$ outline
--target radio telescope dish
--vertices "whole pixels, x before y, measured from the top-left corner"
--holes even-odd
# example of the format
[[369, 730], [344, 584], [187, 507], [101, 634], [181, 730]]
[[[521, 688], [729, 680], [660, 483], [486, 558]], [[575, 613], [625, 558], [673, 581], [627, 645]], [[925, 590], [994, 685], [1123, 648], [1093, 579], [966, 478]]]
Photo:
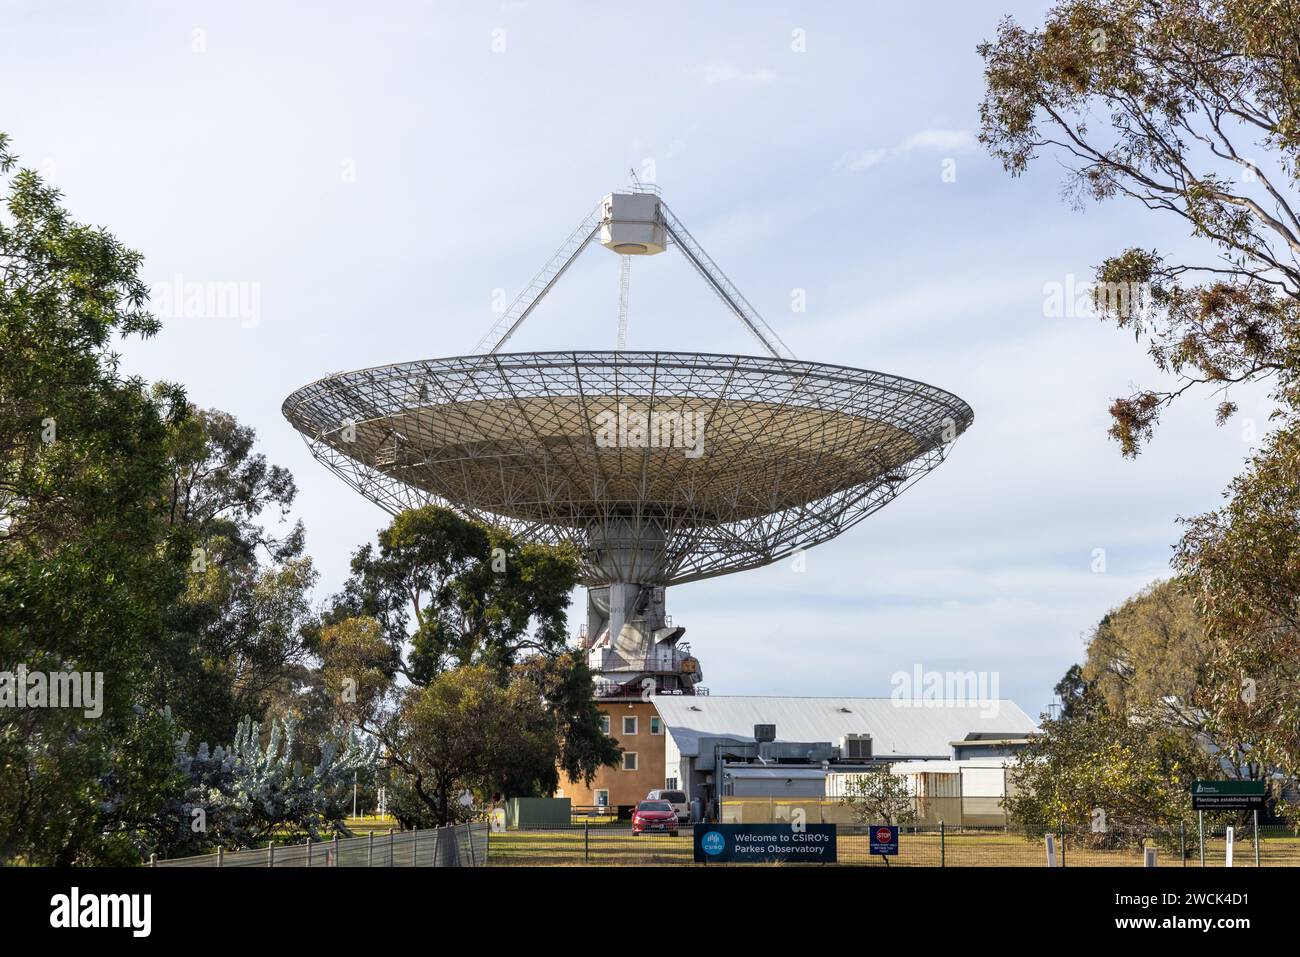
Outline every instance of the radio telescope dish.
[[[609, 693], [640, 693], [639, 682], [652, 678], [659, 693], [696, 693], [699, 665], [678, 643], [685, 629], [671, 626], [664, 610], [664, 587], [761, 566], [834, 537], [885, 505], [943, 460], [950, 445], [974, 421], [972, 409], [955, 395], [923, 383], [887, 374], [795, 359], [651, 189], [638, 185], [633, 194], [612, 194], [599, 204], [497, 324], [477, 355], [409, 362], [331, 375], [293, 392], [282, 409], [316, 458], [358, 491], [392, 513], [430, 503], [447, 505], [476, 520], [504, 527], [522, 540], [576, 546], [588, 595], [587, 650]], [[626, 320], [628, 249], [647, 256], [676, 245], [770, 355], [763, 356], [621, 351], [502, 353], [498, 351], [579, 254], [596, 239], [622, 257], [621, 326]]]

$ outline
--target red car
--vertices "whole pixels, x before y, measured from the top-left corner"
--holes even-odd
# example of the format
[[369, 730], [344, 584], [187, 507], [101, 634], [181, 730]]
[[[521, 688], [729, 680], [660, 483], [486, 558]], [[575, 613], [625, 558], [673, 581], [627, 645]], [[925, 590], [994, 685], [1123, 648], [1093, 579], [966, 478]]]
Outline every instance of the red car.
[[632, 836], [648, 831], [664, 831], [675, 837], [678, 833], [678, 820], [676, 811], [669, 802], [661, 800], [642, 800], [637, 806], [632, 818]]

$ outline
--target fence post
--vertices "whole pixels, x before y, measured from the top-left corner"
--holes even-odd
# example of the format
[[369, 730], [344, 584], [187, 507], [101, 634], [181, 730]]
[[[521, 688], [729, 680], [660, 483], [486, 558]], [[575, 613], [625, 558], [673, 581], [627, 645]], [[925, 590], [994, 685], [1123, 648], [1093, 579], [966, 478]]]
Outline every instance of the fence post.
[[1060, 866], [1064, 868], [1066, 865], [1066, 831], [1063, 819], [1060, 824]]
[[337, 832], [333, 835], [333, 866], [335, 867], [339, 866], [339, 838]]
[[476, 855], [474, 849], [472, 824], [466, 823], [466, 838], [469, 848], [471, 863], [471, 867], [477, 867]]
[[946, 866], [945, 830], [944, 820], [940, 820], [939, 825], [940, 853], [940, 867]]
[[1186, 868], [1185, 830], [1185, 823], [1180, 820], [1180, 855], [1182, 866]]
[[306, 839], [306, 867], [312, 867], [312, 841], [309, 835]]
[[273, 868], [275, 859], [275, 846], [273, 840], [268, 840], [268, 862], [267, 866]]
[[1200, 863], [1201, 868], [1205, 866], [1205, 845], [1204, 822], [1204, 814], [1203, 810], [1198, 810], [1198, 840]]
[[217, 867], [224, 867], [224, 846], [218, 846], [217, 851]]
[[412, 844], [413, 842], [412, 863], [412, 867], [418, 867], [418, 837], [420, 830], [417, 826], [413, 831]]
[[1254, 863], [1256, 867], [1260, 867], [1260, 853], [1259, 832], [1258, 809], [1253, 810], [1253, 832], [1254, 854]]
[[1005, 764], [1003, 767], [1003, 787], [1002, 792], [1003, 798], [1001, 803], [1004, 811], [1004, 833], [1009, 832], [1009, 810], [1005, 802], [1008, 793], [1007, 784], [1007, 768]]
[[373, 840], [374, 834], [373, 829], [368, 834], [367, 859], [367, 867], [373, 867]]
[[393, 852], [394, 828], [390, 827], [388, 831], [388, 835], [389, 839], [388, 844], [388, 850], [387, 867], [393, 867]]
[[965, 827], [964, 818], [964, 774], [959, 770], [957, 775], [958, 779], [958, 790], [959, 829], [964, 832]]
[[589, 863], [589, 819], [584, 819], [584, 863]]
[[157, 857], [156, 853], [151, 853], [150, 858], [150, 867], [157, 867]]

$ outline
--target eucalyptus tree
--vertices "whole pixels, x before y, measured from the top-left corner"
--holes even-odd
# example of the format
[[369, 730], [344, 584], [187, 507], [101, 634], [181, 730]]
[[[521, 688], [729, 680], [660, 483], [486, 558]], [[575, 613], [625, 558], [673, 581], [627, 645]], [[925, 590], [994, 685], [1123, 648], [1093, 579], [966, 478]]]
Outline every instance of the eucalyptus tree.
[[[1051, 8], [1038, 28], [1003, 20], [994, 39], [979, 46], [986, 73], [981, 140], [1014, 176], [1042, 158], [1065, 169], [1065, 189], [1077, 203], [1122, 199], [1137, 203], [1193, 240], [1186, 255], [1163, 253], [1146, 239], [1129, 237], [1095, 271], [1099, 314], [1144, 342], [1153, 364], [1171, 384], [1140, 389], [1113, 399], [1111, 433], [1126, 456], [1136, 456], [1153, 436], [1162, 412], [1189, 392], [1206, 391], [1217, 398], [1217, 421], [1226, 423], [1237, 411], [1232, 386], [1264, 382], [1273, 401], [1272, 426], [1228, 490], [1228, 505], [1189, 521], [1174, 566], [1191, 580], [1210, 643], [1210, 720], [1225, 736], [1253, 741], [1254, 761], [1296, 776], [1300, 768], [1300, 491], [1300, 168], [1300, 11], [1294, 3], [1242, 0], [1064, 0]], [[1114, 289], [1142, 289], [1142, 296], [1110, 296]]]
[[6, 215], [0, 218], [0, 672], [77, 672], [104, 676], [99, 715], [68, 707], [0, 708], [0, 860], [57, 864], [135, 860], [131, 829], [150, 817], [173, 783], [173, 737], [163, 716], [137, 707], [167, 643], [166, 611], [183, 589], [190, 548], [188, 530], [170, 527], [161, 490], [169, 469], [168, 437], [188, 413], [183, 397], [176, 387], [154, 392], [139, 380], [121, 375], [114, 345], [121, 338], [153, 336], [160, 326], [147, 309], [148, 290], [138, 275], [142, 257], [104, 230], [75, 222], [61, 206], [61, 195], [30, 170], [18, 169], [7, 138], [0, 134], [0, 181]]

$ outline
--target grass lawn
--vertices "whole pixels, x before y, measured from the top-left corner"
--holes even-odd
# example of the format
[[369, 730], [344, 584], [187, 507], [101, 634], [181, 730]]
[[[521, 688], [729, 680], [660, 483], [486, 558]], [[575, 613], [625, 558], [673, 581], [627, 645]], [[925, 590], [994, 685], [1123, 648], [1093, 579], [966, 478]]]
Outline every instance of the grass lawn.
[[[489, 861], [492, 866], [633, 866], [693, 863], [692, 829], [684, 827], [676, 838], [661, 833], [632, 837], [629, 827], [591, 826], [585, 833], [582, 827], [515, 830], [490, 835]], [[965, 833], [946, 833], [942, 861], [947, 866], [1046, 866], [1044, 842], [1001, 832]], [[840, 833], [838, 840], [838, 857], [841, 864], [877, 866], [939, 866], [941, 853], [938, 833], [902, 834], [899, 855], [888, 860], [870, 855], [867, 835]], [[1095, 850], [1068, 843], [1065, 849], [1065, 866], [1107, 866], [1142, 867], [1143, 855], [1139, 849]], [[1300, 866], [1300, 837], [1270, 835], [1261, 840], [1261, 865], [1266, 866]], [[1225, 844], [1221, 837], [1206, 840], [1206, 866], [1223, 866]], [[1234, 857], [1236, 866], [1254, 866], [1254, 850], [1247, 835], [1236, 842]], [[1158, 866], [1183, 866], [1177, 855], [1159, 850]], [[1188, 867], [1200, 866], [1194, 854], [1185, 862]]]
[[401, 827], [395, 818], [390, 816], [368, 815], [346, 818], [344, 823], [355, 836], [365, 836], [374, 831], [377, 836], [381, 834], [386, 835], [390, 828], [400, 832]]
[[491, 834], [489, 844], [489, 861], [491, 865], [523, 866], [556, 865], [624, 865], [691, 864], [693, 856], [692, 831], [688, 828], [682, 829], [676, 838], [665, 834], [650, 834], [633, 837], [629, 827], [593, 826], [584, 837], [584, 829], [580, 827], [539, 830], [519, 830]]

